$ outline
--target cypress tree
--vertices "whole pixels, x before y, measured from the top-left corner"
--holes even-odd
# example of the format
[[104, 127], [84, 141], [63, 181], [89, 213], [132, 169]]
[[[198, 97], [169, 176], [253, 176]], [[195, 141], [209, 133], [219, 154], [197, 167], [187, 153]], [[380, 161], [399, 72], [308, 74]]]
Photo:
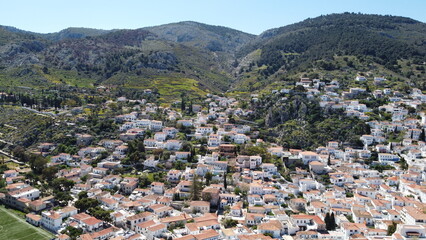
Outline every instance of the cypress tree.
[[184, 111], [185, 111], [186, 107], [185, 103], [186, 105], [184, 97], [182, 95], [181, 102], [181, 110]]
[[325, 217], [324, 219], [325, 225], [326, 223], [326, 228], [327, 230], [331, 230], [330, 222], [331, 218], [329, 213], [327, 212]]
[[422, 128], [422, 131], [419, 138], [420, 141], [425, 141], [426, 133], [425, 135], [425, 130], [426, 129]]
[[194, 176], [191, 188], [191, 199], [195, 201], [199, 199], [201, 191], [201, 187], [199, 182], [198, 179], [198, 175], [194, 175]]
[[333, 212], [330, 217], [331, 229], [334, 230], [335, 230], [337, 226], [336, 225], [335, 217], [334, 212]]
[[191, 114], [192, 114], [193, 110], [192, 104], [193, 105], [192, 101], [190, 101], [190, 104], [188, 108], [188, 113]]

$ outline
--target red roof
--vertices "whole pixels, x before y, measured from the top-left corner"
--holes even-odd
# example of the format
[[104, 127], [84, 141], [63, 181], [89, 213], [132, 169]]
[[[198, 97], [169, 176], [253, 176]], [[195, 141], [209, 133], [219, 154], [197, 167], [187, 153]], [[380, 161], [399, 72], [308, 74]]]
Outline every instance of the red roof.
[[94, 217], [89, 217], [91, 218], [88, 218], [81, 221], [87, 225], [91, 226], [101, 223], [102, 221]]

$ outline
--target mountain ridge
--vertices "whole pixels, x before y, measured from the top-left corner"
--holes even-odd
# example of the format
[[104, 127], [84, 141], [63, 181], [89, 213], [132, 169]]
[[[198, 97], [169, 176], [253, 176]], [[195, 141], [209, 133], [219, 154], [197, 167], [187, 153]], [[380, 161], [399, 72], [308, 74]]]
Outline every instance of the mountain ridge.
[[[318, 74], [318, 69], [328, 72], [351, 67], [337, 62], [336, 57], [343, 56], [364, 56], [368, 61], [353, 67], [353, 71], [359, 71], [369, 64], [377, 64], [386, 68], [399, 75], [406, 75], [406, 71], [412, 71], [415, 76], [402, 76], [405, 80], [417, 83], [424, 75], [419, 64], [424, 61], [426, 40], [426, 24], [419, 21], [404, 17], [363, 14], [344, 13], [320, 16], [282, 27], [267, 30], [257, 36], [226, 27], [209, 25], [191, 21], [186, 21], [136, 29], [105, 30], [85, 28], [67, 28], [56, 33], [38, 34], [5, 26], [0, 26], [0, 77], [11, 81], [6, 85], [0, 78], [0, 86], [13, 85], [27, 85], [44, 87], [60, 83], [94, 87], [104, 83], [117, 85], [128, 88], [153, 87], [152, 79], [159, 79], [163, 82], [170, 78], [170, 82], [191, 82], [198, 93], [209, 91], [219, 92], [228, 91], [232, 85], [232, 90], [255, 91], [277, 82], [290, 81], [297, 73]], [[413, 61], [420, 70], [402, 69], [400, 61]], [[184, 89], [175, 94], [179, 95]]]

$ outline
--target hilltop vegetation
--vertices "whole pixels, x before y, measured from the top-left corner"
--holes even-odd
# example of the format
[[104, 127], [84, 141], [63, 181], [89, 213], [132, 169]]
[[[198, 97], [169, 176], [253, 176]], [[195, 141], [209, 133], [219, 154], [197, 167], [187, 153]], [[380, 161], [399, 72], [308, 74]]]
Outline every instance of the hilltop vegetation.
[[[273, 73], [283, 66], [286, 68], [293, 68], [302, 63], [323, 58], [327, 58], [337, 55], [364, 55], [374, 57], [374, 60], [384, 65], [395, 63], [399, 59], [412, 57], [418, 60], [424, 60], [425, 48], [425, 39], [426, 25], [420, 22], [410, 19], [401, 17], [355, 14], [334, 14], [310, 19], [291, 25], [277, 29], [268, 31], [260, 36], [262, 40], [254, 46], [263, 50], [257, 65], [267, 65], [268, 69], [263, 73], [268, 74]], [[250, 49], [250, 45], [246, 48]]]
[[215, 26], [194, 22], [178, 22], [180, 23], [175, 23], [152, 27], [144, 28], [144, 29], [153, 33], [162, 39], [184, 44], [188, 46], [198, 47], [215, 52], [224, 52], [233, 53], [240, 48], [255, 38], [255, 36], [247, 33], [220, 26]]
[[58, 41], [68, 39], [81, 39], [87, 37], [91, 37], [100, 36], [114, 31], [116, 30], [105, 30], [99, 29], [85, 28], [81, 28], [71, 27], [66, 29], [65, 29], [55, 33], [42, 34], [41, 36], [46, 39], [54, 41]]
[[[402, 74], [406, 79], [420, 84], [420, 81], [424, 75], [424, 71], [420, 74], [408, 74], [419, 69], [425, 60], [426, 48], [426, 24], [408, 18], [388, 16], [353, 14], [335, 14], [318, 17], [280, 28], [267, 31], [259, 36], [256, 40], [242, 48], [238, 55], [244, 56], [251, 52], [256, 51], [260, 53], [256, 58], [252, 59], [251, 63], [240, 69], [240, 79], [243, 83], [252, 77], [247, 76], [255, 76], [256, 81], [271, 82], [289, 79], [293, 74], [308, 71], [322, 73], [337, 70], [343, 74], [350, 68], [360, 71], [359, 67], [364, 68], [374, 64], [382, 66], [393, 73]], [[362, 62], [357, 66], [351, 63], [339, 65], [335, 60], [337, 56], [355, 57]], [[407, 72], [400, 64], [400, 60], [409, 60], [413, 65]]]

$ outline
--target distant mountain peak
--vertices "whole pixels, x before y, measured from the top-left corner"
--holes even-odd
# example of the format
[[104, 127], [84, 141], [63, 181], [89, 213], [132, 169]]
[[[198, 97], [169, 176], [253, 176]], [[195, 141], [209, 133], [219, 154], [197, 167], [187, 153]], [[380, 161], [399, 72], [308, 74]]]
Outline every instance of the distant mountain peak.
[[242, 32], [238, 30], [220, 26], [215, 26], [192, 21], [185, 21], [173, 23], [150, 27], [142, 28], [154, 33], [160, 38], [165, 40], [184, 44], [190, 46], [200, 47], [215, 52], [225, 52], [232, 53], [256, 37], [254, 35]]

